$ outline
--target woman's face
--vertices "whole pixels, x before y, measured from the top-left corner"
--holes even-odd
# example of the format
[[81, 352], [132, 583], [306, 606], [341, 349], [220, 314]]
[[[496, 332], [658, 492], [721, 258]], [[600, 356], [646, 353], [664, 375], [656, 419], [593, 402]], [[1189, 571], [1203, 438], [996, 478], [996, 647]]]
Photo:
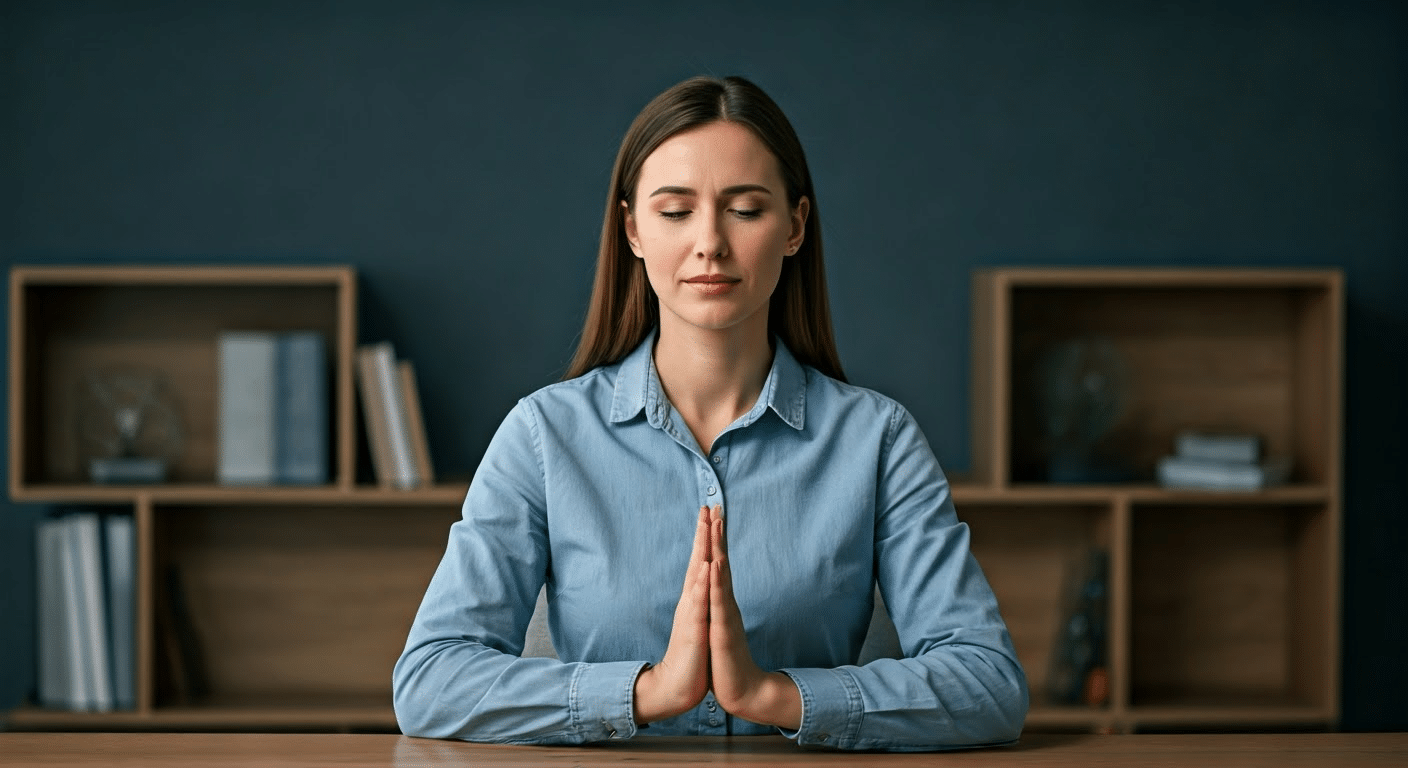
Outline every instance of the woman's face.
[[740, 330], [766, 334], [769, 301], [779, 277], [783, 260], [796, 252], [801, 243], [810, 202], [803, 197], [796, 208], [790, 208], [777, 159], [747, 127], [722, 120], [679, 133], [662, 143], [643, 163], [635, 195], [635, 210], [626, 209], [625, 231], [632, 250], [643, 262], [650, 282], [660, 301], [662, 333], [677, 323], [705, 330]]

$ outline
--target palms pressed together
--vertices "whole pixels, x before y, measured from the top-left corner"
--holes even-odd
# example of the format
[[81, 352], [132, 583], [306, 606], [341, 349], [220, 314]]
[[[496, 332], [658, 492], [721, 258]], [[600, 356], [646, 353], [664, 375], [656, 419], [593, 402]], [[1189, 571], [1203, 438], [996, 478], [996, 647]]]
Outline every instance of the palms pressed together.
[[754, 662], [745, 636], [743, 619], [733, 592], [722, 507], [701, 507], [682, 592], [674, 616], [669, 644], [661, 662], [644, 670], [635, 683], [634, 712], [637, 723], [642, 724], [678, 715], [694, 707], [711, 691], [721, 707], [731, 714], [755, 722], [797, 730], [801, 720], [801, 697], [794, 683], [784, 673], [764, 671]]

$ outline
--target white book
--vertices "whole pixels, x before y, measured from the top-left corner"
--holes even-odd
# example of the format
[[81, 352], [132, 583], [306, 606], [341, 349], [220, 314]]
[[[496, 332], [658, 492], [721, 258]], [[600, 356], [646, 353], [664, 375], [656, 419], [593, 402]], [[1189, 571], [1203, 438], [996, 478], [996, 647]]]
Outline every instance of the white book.
[[1159, 483], [1166, 487], [1206, 490], [1253, 491], [1284, 483], [1289, 478], [1290, 462], [1283, 459], [1259, 463], [1215, 461], [1174, 456], [1168, 456], [1158, 461], [1157, 472]]
[[1260, 439], [1255, 435], [1247, 434], [1219, 434], [1189, 431], [1178, 433], [1175, 438], [1175, 453], [1180, 457], [1213, 461], [1252, 463], [1257, 462], [1261, 457]]
[[414, 457], [406, 407], [393, 346], [388, 341], [371, 345], [372, 359], [382, 399], [381, 408], [386, 422], [394, 471], [392, 484], [403, 489], [416, 487], [419, 483]]
[[86, 709], [109, 711], [114, 707], [108, 659], [107, 620], [103, 582], [102, 555], [98, 514], [85, 512], [69, 515], [73, 532], [79, 589], [79, 619], [84, 659], [83, 668], [87, 690]]
[[274, 334], [255, 332], [224, 332], [219, 337], [219, 429], [218, 478], [221, 483], [241, 485], [265, 485], [275, 482], [275, 399], [276, 338]]
[[69, 628], [70, 609], [67, 594], [65, 563], [66, 525], [62, 519], [52, 518], [40, 521], [36, 527], [38, 622], [38, 651], [39, 655], [38, 686], [39, 703], [47, 708], [67, 709], [73, 706], [73, 687], [70, 642], [76, 641]]
[[401, 387], [402, 403], [408, 427], [412, 456], [415, 467], [418, 484], [425, 486], [434, 485], [434, 472], [430, 454], [423, 413], [420, 404], [417, 381], [413, 366], [410, 361], [403, 360], [398, 363], [398, 370]]
[[84, 628], [84, 608], [80, 544], [77, 530], [71, 517], [58, 518], [60, 536], [59, 558], [64, 616], [63, 634], [66, 640], [64, 644], [67, 672], [67, 698], [63, 708], [78, 711], [90, 709], [92, 687]]
[[114, 514], [104, 519], [107, 551], [107, 587], [111, 673], [114, 705], [119, 709], [134, 709], [136, 704], [135, 687], [136, 654], [135, 649], [135, 592], [136, 584], [134, 521], [130, 515]]

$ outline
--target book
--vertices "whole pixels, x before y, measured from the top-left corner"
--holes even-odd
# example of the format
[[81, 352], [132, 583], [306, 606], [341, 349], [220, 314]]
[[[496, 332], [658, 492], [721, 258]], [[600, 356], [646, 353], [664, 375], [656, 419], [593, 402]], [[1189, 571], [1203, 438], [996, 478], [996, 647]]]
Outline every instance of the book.
[[69, 582], [72, 572], [67, 566], [70, 560], [66, 553], [67, 524], [60, 518], [47, 518], [36, 524], [36, 548], [38, 616], [38, 698], [41, 706], [57, 709], [76, 709], [73, 661], [82, 651], [70, 649], [70, 644], [78, 641], [77, 633], [70, 623]]
[[226, 484], [245, 485], [295, 484], [312, 485], [327, 483], [329, 474], [328, 383], [325, 342], [321, 333], [313, 331], [266, 332], [230, 331], [220, 336], [219, 482]]
[[174, 564], [167, 567], [161, 578], [157, 592], [155, 618], [160, 654], [159, 661], [165, 664], [165, 680], [171, 688], [169, 694], [175, 702], [188, 705], [200, 701], [209, 693], [209, 684], [206, 676], [202, 644], [192, 616], [180, 570]]
[[76, 599], [69, 609], [75, 615], [80, 641], [70, 647], [80, 649], [82, 655], [75, 665], [81, 678], [82, 695], [77, 702], [81, 710], [108, 711], [113, 708], [112, 688], [108, 662], [109, 650], [102, 567], [100, 523], [98, 514], [90, 512], [74, 512], [65, 518], [69, 538], [68, 544], [73, 554], [73, 571], [77, 588], [72, 593]]
[[114, 707], [118, 709], [134, 709], [136, 705], [136, 615], [136, 575], [134, 521], [132, 515], [112, 514], [105, 517], [103, 521], [106, 572], [109, 657]]
[[1175, 435], [1175, 456], [1191, 459], [1243, 463], [1255, 463], [1261, 459], [1260, 439], [1254, 434], [1221, 434], [1191, 431], [1185, 431]]
[[273, 333], [233, 331], [222, 333], [219, 338], [218, 480], [223, 484], [248, 485], [267, 485], [275, 480], [275, 434], [276, 416], [274, 408], [277, 344]]
[[282, 333], [276, 338], [275, 437], [275, 481], [281, 484], [314, 485], [327, 483], [329, 478], [328, 391], [325, 345], [322, 334], [311, 331]]
[[1289, 476], [1290, 462], [1286, 459], [1272, 459], [1258, 463], [1221, 461], [1173, 456], [1166, 456], [1157, 463], [1158, 482], [1165, 487], [1207, 490], [1236, 491], [1253, 491], [1285, 483]]
[[413, 365], [410, 361], [402, 360], [398, 364], [403, 402], [418, 485], [432, 485], [434, 481], [434, 474], [422, 410], [418, 393], [418, 387]]
[[361, 387], [365, 417], [372, 446], [374, 470], [379, 484], [404, 489], [414, 488], [423, 482], [417, 470], [410, 423], [410, 413], [393, 345], [384, 341], [365, 345], [358, 349], [358, 376]]
[[357, 354], [357, 381], [367, 435], [371, 450], [375, 479], [379, 485], [392, 486], [397, 470], [391, 444], [381, 377], [378, 372], [378, 363], [372, 347], [359, 347]]

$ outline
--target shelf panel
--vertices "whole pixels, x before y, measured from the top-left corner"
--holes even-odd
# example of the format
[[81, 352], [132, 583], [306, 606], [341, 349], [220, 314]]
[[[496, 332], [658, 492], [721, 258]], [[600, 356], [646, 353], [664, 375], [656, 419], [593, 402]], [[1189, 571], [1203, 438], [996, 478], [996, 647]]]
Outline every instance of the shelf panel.
[[1336, 716], [1334, 712], [1323, 707], [1267, 704], [1240, 706], [1146, 706], [1129, 708], [1123, 719], [1135, 730], [1142, 727], [1165, 728], [1194, 728], [1203, 727], [1226, 728], [1319, 727], [1330, 728], [1335, 727]]
[[120, 711], [100, 713], [74, 712], [27, 707], [19, 708], [8, 713], [6, 725], [11, 730], [48, 730], [65, 731], [88, 730], [270, 730], [336, 731], [355, 730], [397, 732], [399, 729], [390, 703], [344, 699], [332, 700], [312, 699], [305, 701], [290, 702], [274, 701], [214, 702], [206, 705], [159, 707], [150, 711]]
[[1066, 707], [1040, 706], [1035, 704], [1029, 709], [1024, 725], [1024, 730], [1068, 730], [1077, 729], [1095, 731], [1103, 731], [1116, 728], [1118, 724], [1118, 717], [1109, 710], [1084, 707]]
[[156, 504], [176, 503], [198, 505], [262, 504], [267, 505], [340, 504], [364, 506], [436, 506], [462, 503], [467, 489], [467, 484], [448, 483], [422, 488], [403, 490], [383, 486], [361, 485], [348, 489], [337, 486], [295, 487], [240, 487], [201, 483], [152, 485], [36, 484], [28, 484], [15, 489], [12, 497], [14, 501], [82, 504], [135, 504], [142, 498]]
[[206, 265], [192, 266], [186, 265], [172, 266], [168, 265], [132, 266], [20, 266], [13, 269], [13, 279], [25, 285], [80, 286], [88, 285], [101, 286], [117, 285], [128, 286], [157, 285], [169, 286], [236, 285], [267, 286], [298, 285], [339, 285], [351, 275], [348, 268], [339, 266], [275, 266], [265, 267]]
[[1297, 483], [1253, 492], [1174, 490], [1150, 484], [1121, 484], [1095, 485], [1023, 483], [1003, 487], [970, 483], [955, 483], [950, 487], [955, 504], [1008, 504], [1012, 505], [1109, 504], [1119, 503], [1203, 506], [1211, 504], [1236, 506], [1241, 505], [1289, 505], [1322, 504], [1332, 500], [1334, 493], [1330, 487], [1319, 484]]
[[1010, 287], [1091, 288], [1200, 288], [1215, 289], [1238, 288], [1302, 288], [1317, 289], [1342, 282], [1342, 272], [1332, 269], [1203, 268], [1199, 269], [1171, 268], [1107, 268], [1071, 267], [1067, 268], [1035, 267], [1005, 267], [987, 271], [998, 276], [1005, 285]]

